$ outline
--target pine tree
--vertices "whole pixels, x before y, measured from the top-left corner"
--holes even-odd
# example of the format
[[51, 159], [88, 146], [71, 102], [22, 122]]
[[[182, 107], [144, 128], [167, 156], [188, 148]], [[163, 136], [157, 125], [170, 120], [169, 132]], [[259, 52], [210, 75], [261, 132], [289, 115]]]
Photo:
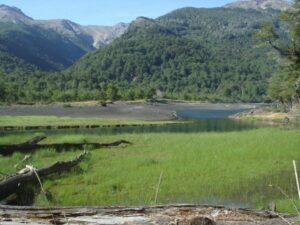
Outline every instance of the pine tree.
[[288, 25], [288, 33], [289, 39], [288, 44], [283, 44], [273, 25], [269, 23], [264, 23], [259, 33], [255, 35], [269, 45], [278, 52], [281, 58], [281, 68], [270, 80], [269, 88], [268, 93], [270, 96], [272, 98], [286, 104], [292, 105], [292, 103], [299, 102], [300, 96], [300, 0], [295, 0], [295, 1], [291, 8], [283, 12], [280, 17], [280, 20]]

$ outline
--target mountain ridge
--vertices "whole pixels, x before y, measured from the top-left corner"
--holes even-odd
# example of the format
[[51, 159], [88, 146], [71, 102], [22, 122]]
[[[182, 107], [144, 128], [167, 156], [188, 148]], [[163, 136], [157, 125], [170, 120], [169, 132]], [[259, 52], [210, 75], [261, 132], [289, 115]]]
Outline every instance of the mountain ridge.
[[0, 19], [1, 21], [17, 23], [19, 22], [26, 23], [24, 22], [28, 23], [28, 22], [33, 20], [32, 18], [24, 14], [21, 9], [20, 9], [16, 7], [12, 7], [7, 5], [1, 4], [0, 7]]
[[[110, 43], [114, 40], [122, 35], [127, 29], [129, 25], [124, 23], [120, 23], [113, 26], [83, 26], [69, 20], [64, 19], [42, 20], [36, 20], [26, 15], [18, 8], [5, 5], [0, 5], [0, 54], [4, 61], [8, 62], [9, 66], [0, 64], [0, 72], [9, 73], [20, 68], [20, 65], [32, 64], [41, 70], [48, 71], [53, 71], [62, 70], [72, 65], [74, 62], [87, 53]], [[24, 68], [34, 68], [32, 67], [24, 66]]]
[[[28, 16], [22, 12], [22, 10], [16, 7], [7, 6], [2, 4], [0, 7], [0, 22], [5, 22], [22, 23], [28, 25], [37, 25], [43, 28], [49, 28], [63, 35], [67, 34], [66, 37], [68, 38], [77, 34], [80, 35], [86, 36], [93, 40], [91, 45], [96, 48], [110, 43], [116, 38], [123, 34], [128, 27], [128, 24], [124, 23], [118, 23], [112, 26], [90, 25], [81, 25], [67, 19], [60, 19], [40, 20], [36, 20]], [[119, 25], [122, 24], [122, 26]]]
[[250, 9], [254, 9], [258, 10], [259, 9], [263, 10], [270, 9], [283, 10], [287, 9], [290, 5], [290, 4], [288, 1], [284, 0], [237, 0], [237, 1], [227, 4], [223, 7], [228, 8], [237, 8]]

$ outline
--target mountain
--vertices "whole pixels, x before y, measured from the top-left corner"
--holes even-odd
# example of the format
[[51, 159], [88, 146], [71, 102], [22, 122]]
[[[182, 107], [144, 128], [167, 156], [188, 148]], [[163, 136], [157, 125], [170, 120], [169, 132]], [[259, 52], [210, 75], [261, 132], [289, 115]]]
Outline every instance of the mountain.
[[253, 9], [264, 9], [262, 10], [268, 9], [272, 9], [283, 10], [287, 9], [290, 5], [290, 4], [288, 1], [284, 0], [238, 0], [238, 1], [225, 5], [226, 8], [234, 8]]
[[100, 47], [108, 44], [124, 33], [128, 26], [127, 24], [121, 23], [114, 26], [83, 26], [68, 20], [35, 20], [25, 15], [20, 9], [4, 5], [0, 5], [0, 57], [4, 59], [8, 64], [3, 61], [0, 62], [0, 71], [7, 73], [24, 67], [24, 71], [30, 68], [35, 68], [47, 71], [61, 70], [70, 66], [77, 60], [85, 54]]
[[98, 48], [105, 45], [109, 44], [115, 39], [122, 35], [128, 28], [128, 24], [124, 23], [120, 23], [113, 26], [84, 26], [80, 25], [68, 20], [36, 20], [34, 23], [44, 28], [53, 30], [65, 37], [71, 40], [77, 39], [83, 41], [91, 48]]
[[29, 23], [34, 20], [33, 19], [27, 16], [19, 9], [15, 7], [11, 7], [6, 5], [0, 5], [0, 21], [3, 22], [23, 23]]
[[[104, 46], [81, 57], [76, 63], [66, 70], [58, 72], [45, 74], [37, 73], [12, 73], [7, 76], [0, 73], [0, 100], [8, 102], [67, 101], [77, 100], [122, 99], [128, 100], [146, 98], [150, 98], [156, 93], [163, 97], [169, 98], [232, 102], [259, 102], [267, 100], [266, 91], [269, 79], [277, 68], [277, 62], [266, 55], [272, 50], [260, 46], [253, 34], [259, 31], [262, 23], [268, 21], [273, 23], [277, 30], [284, 34], [284, 27], [278, 20], [280, 11], [269, 8], [265, 10], [252, 10], [237, 8], [215, 8], [211, 9], [197, 8], [183, 8], [172, 12], [156, 19], [140, 17], [131, 23], [123, 35], [115, 40], [109, 45]], [[35, 47], [40, 53], [51, 51], [58, 52], [61, 48], [55, 50], [55, 46], [74, 44], [79, 50], [92, 45], [95, 41], [83, 31], [81, 26], [66, 20], [52, 21], [47, 21], [47, 30], [45, 20], [28, 25], [25, 18], [23, 23], [10, 23], [8, 27], [0, 26], [5, 32], [0, 37], [5, 37], [5, 33], [12, 34], [6, 30], [12, 30], [19, 33], [6, 38], [13, 43], [23, 43], [14, 50], [22, 49], [29, 45], [28, 50], [18, 53], [28, 55]], [[15, 57], [10, 59], [4, 58], [12, 64], [23, 66], [29, 70], [25, 60], [18, 61], [21, 57]], [[63, 57], [64, 51], [54, 57]], [[40, 36], [50, 41], [39, 40]], [[2, 52], [10, 45], [5, 44]], [[57, 40], [49, 47], [48, 43]], [[30, 61], [35, 57], [29, 56]], [[0, 50], [2, 42], [0, 38]], [[28, 32], [30, 28], [34, 30]]]
[[121, 36], [128, 28], [129, 25], [125, 23], [119, 23], [113, 26], [83, 26], [81, 27], [84, 33], [85, 33], [92, 38], [93, 42], [93, 44], [92, 44], [95, 48], [99, 48], [100, 46], [104, 46], [109, 44], [117, 38]]
[[274, 22], [277, 28], [281, 28], [278, 19], [279, 11], [271, 9], [265, 10], [248, 10], [233, 8], [220, 8], [208, 9], [184, 8], [172, 12], [155, 20], [143, 17], [139, 18], [133, 22], [126, 33], [110, 45], [88, 54], [82, 58], [70, 68], [61, 74], [55, 76], [56, 82], [63, 82], [60, 77], [68, 77], [69, 81], [64, 83], [66, 92], [75, 94], [73, 90], [77, 90], [76, 95], [87, 92], [94, 93], [92, 99], [104, 94], [112, 85], [118, 88], [120, 96], [124, 99], [128, 99], [145, 97], [154, 90], [170, 98], [192, 99], [226, 101], [262, 101], [266, 99], [266, 93], [267, 81], [276, 68], [276, 63], [266, 56], [270, 49], [257, 47], [258, 43], [252, 35], [259, 30], [262, 23], [266, 21]]

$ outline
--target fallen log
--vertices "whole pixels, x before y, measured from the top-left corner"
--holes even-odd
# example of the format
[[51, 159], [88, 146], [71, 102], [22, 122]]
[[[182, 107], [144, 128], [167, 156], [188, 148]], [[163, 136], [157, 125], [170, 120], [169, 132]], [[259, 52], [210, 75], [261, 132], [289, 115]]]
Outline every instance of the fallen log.
[[38, 144], [38, 143], [47, 138], [46, 136], [37, 136], [25, 142], [19, 144], [7, 145], [1, 145], [0, 150], [0, 154], [4, 155], [8, 155], [13, 153], [14, 152], [20, 150], [18, 149], [22, 149], [23, 152], [28, 152]]
[[[84, 150], [85, 147], [94, 148], [104, 148], [115, 147], [119, 146], [123, 144], [132, 144], [132, 143], [125, 140], [120, 140], [118, 141], [117, 141], [109, 143], [67, 143], [57, 144], [53, 144], [37, 145], [37, 148], [51, 148], [56, 150], [57, 151], [67, 150], [71, 149]], [[1, 145], [0, 148], [1, 150]]]
[[102, 148], [115, 147], [119, 146], [123, 144], [131, 144], [130, 142], [123, 140], [116, 141], [111, 143], [72, 143], [50, 144], [40, 144], [38, 143], [47, 138], [46, 136], [38, 136], [26, 142], [20, 144], [4, 145], [0, 145], [0, 154], [4, 156], [12, 155], [14, 152], [18, 152], [25, 153], [33, 152], [39, 149], [48, 148], [55, 149], [56, 151], [69, 150], [71, 149], [84, 150], [85, 147], [94, 148]]
[[69, 170], [76, 166], [84, 159], [87, 154], [87, 152], [85, 151], [79, 155], [75, 158], [69, 161], [59, 161], [47, 167], [39, 169], [35, 169], [31, 167], [26, 167], [16, 174], [11, 176], [0, 182], [0, 200], [6, 199], [8, 197], [12, 195], [17, 193], [18, 194], [22, 188], [23, 187], [27, 184], [33, 184], [38, 182], [38, 177], [41, 179], [46, 177], [52, 174], [59, 173], [61, 173]]
[[7, 145], [1, 145], [0, 148], [0, 154], [4, 153], [3, 154], [3, 155], [8, 154], [11, 152], [13, 153], [15, 150], [22, 149], [23, 152], [29, 151], [37, 145], [37, 144], [48, 137], [45, 136], [37, 136], [25, 142], [19, 144]]
[[[88, 225], [105, 225], [109, 224], [120, 225], [128, 224], [133, 225], [142, 225], [163, 224], [167, 225], [176, 224], [180, 225], [203, 224], [208, 224], [202, 222], [207, 222], [225, 225], [261, 225], [274, 224], [279, 225], [296, 224], [297, 220], [299, 223], [299, 216], [284, 214], [275, 214], [271, 212], [251, 210], [226, 208], [225, 207], [204, 205], [168, 205], [166, 206], [155, 206], [151, 207], [147, 206], [137, 208], [109, 207], [83, 207], [61, 208], [45, 208], [23, 207], [0, 206], [0, 223], [3, 221], [7, 225], [25, 224], [32, 225], [40, 224], [41, 225], [57, 224]], [[198, 221], [201, 223], [196, 223]]]

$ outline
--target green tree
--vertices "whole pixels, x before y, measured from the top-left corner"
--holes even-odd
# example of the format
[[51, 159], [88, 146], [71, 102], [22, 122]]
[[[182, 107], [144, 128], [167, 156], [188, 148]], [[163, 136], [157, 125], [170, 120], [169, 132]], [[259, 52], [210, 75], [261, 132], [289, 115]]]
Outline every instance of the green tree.
[[287, 76], [288, 72], [287, 72], [282, 69], [280, 71], [273, 76], [270, 80], [268, 90], [268, 94], [274, 99], [278, 100], [280, 103], [285, 104], [291, 104], [292, 100], [293, 92], [294, 81], [288, 78], [290, 78], [291, 77]]
[[106, 95], [109, 100], [114, 101], [118, 100], [119, 98], [118, 92], [118, 88], [112, 83], [109, 83], [109, 84], [106, 91]]
[[7, 95], [5, 84], [3, 80], [0, 80], [0, 101], [4, 102], [6, 98], [6, 93]]
[[300, 95], [300, 27], [300, 0], [296, 0], [290, 9], [283, 12], [280, 17], [280, 20], [288, 25], [288, 41], [282, 40], [276, 31], [275, 27], [270, 23], [264, 23], [260, 31], [256, 36], [262, 40], [269, 45], [278, 52], [281, 58], [281, 66], [279, 70], [270, 80], [269, 84], [268, 93], [270, 97], [283, 103], [288, 104], [292, 106], [292, 102], [298, 102]]
[[130, 89], [125, 93], [125, 97], [123, 97], [127, 100], [134, 100], [135, 98], [135, 92], [131, 89]]
[[146, 93], [146, 98], [149, 99], [153, 99], [156, 93], [156, 90], [153, 88], [151, 88], [147, 90]]

